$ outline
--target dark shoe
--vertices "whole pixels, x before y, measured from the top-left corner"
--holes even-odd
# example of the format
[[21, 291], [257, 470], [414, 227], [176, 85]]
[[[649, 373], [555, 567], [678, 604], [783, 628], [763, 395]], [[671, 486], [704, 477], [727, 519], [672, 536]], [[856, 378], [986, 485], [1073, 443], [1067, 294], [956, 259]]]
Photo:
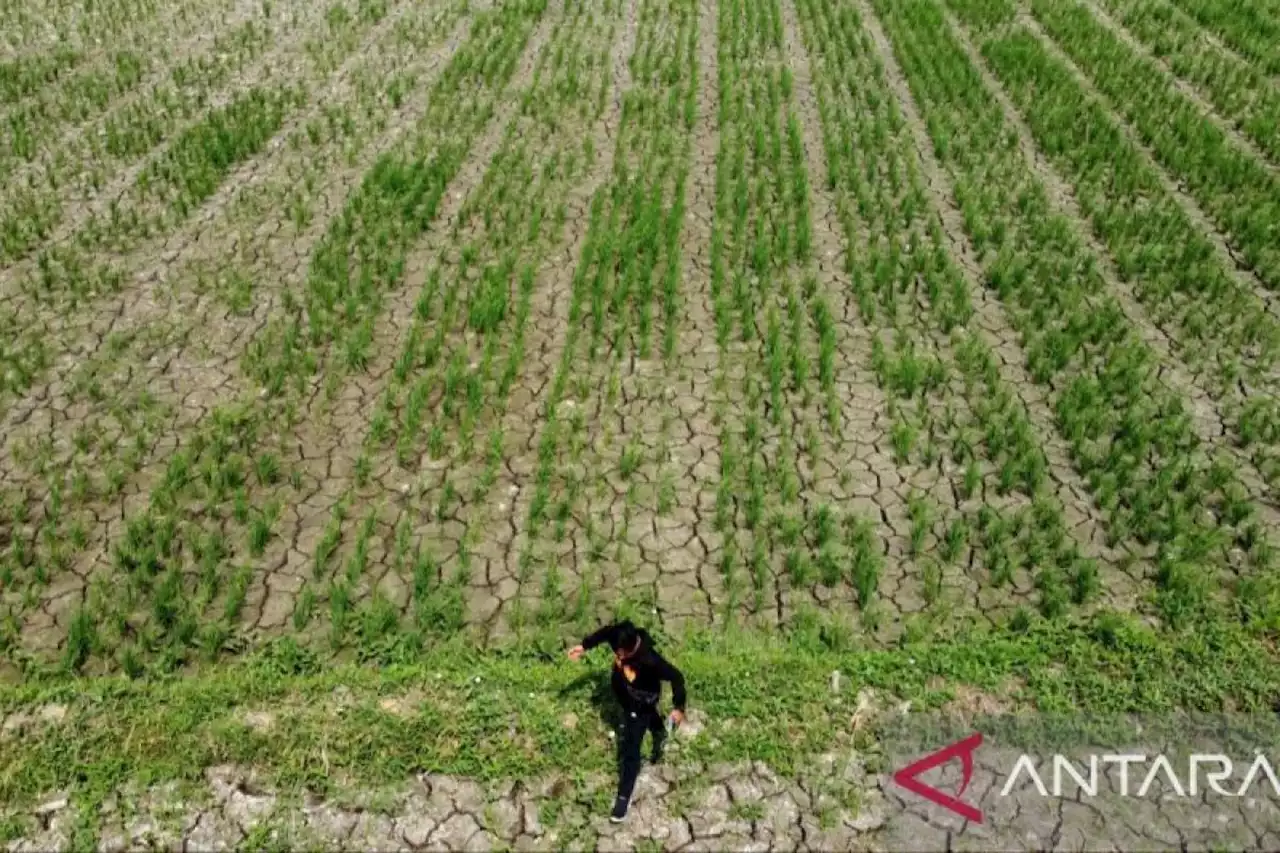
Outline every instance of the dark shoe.
[[628, 813], [629, 805], [629, 798], [618, 796], [615, 800], [614, 807], [609, 820], [614, 823], [620, 823], [624, 821]]

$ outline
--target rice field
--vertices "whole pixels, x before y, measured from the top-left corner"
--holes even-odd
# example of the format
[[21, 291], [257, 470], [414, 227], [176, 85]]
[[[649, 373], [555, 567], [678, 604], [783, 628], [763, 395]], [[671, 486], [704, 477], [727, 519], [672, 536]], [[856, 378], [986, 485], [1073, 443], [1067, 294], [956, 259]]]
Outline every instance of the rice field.
[[[600, 621], [631, 617], [692, 657], [691, 701], [760, 725], [751, 744], [722, 732], [716, 749], [781, 762], [818, 744], [818, 723], [836, 710], [802, 692], [836, 666], [882, 692], [956, 704], [975, 683], [1000, 707], [1141, 709], [1250, 707], [1280, 697], [1280, 298], [1280, 2], [1212, 0], [219, 0], [0, 0], [0, 703], [11, 719], [45, 695], [133, 696], [122, 717], [202, 761], [253, 759], [297, 780], [318, 773], [301, 744], [245, 747], [204, 712], [308, 694], [326, 670], [377, 693], [365, 668], [405, 666], [556, 682], [555, 656]], [[49, 788], [70, 743], [55, 735], [0, 763], [0, 799]], [[480, 745], [484, 768], [442, 751], [430, 759], [477, 776], [603, 748], [550, 738], [539, 748]], [[142, 743], [98, 752], [83, 729], [73, 751], [114, 784], [140, 773]], [[524, 699], [467, 693], [460, 712], [480, 730]], [[749, 674], [755, 651], [799, 680], [725, 685], [719, 669]], [[381, 764], [333, 745], [349, 772], [394, 775], [422, 757]], [[779, 695], [795, 705], [791, 728], [770, 728]], [[147, 715], [176, 678], [172, 721]], [[566, 709], [553, 702], [525, 709], [554, 728]], [[21, 834], [0, 814], [0, 840]]]
[[666, 633], [731, 625], [764, 632], [815, 624], [874, 648], [944, 636], [960, 624], [1016, 632], [1033, 623], [1118, 613], [1170, 632], [1221, 620], [1269, 634], [1280, 626], [1276, 565], [1280, 352], [1280, 52], [1280, 7], [1197, 0], [909, 0], [549, 0], [293, 2], [47, 1], [7, 5], [0, 57], [3, 198], [0, 202], [0, 645], [12, 676], [33, 669], [139, 675], [234, 657], [285, 635], [338, 660], [418, 652], [444, 636], [553, 645], [614, 614], [638, 616]]

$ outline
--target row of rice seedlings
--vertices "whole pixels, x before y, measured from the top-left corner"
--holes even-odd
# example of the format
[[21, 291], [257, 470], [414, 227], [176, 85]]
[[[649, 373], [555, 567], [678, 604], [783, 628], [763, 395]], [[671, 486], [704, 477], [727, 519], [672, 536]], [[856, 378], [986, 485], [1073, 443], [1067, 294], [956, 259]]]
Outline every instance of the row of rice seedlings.
[[[1155, 603], [1168, 623], [1185, 624], [1220, 611], [1222, 589], [1232, 590], [1234, 613], [1251, 624], [1265, 624], [1277, 614], [1264, 535], [1233, 471], [1199, 445], [1183, 403], [1158, 381], [1158, 362], [1130, 326], [1096, 271], [1096, 265], [1069, 222], [1052, 209], [995, 101], [952, 34], [935, 2], [917, 0], [903, 5], [876, 4], [941, 161], [951, 173], [965, 225], [991, 287], [1005, 305], [1011, 322], [1022, 336], [1032, 378], [1048, 388], [1059, 432], [1069, 443], [1073, 463], [1094, 492], [1115, 541], [1131, 540], [1148, 549], [1156, 569]], [[1046, 289], [1038, 283], [1053, 280], [1058, 286]]]

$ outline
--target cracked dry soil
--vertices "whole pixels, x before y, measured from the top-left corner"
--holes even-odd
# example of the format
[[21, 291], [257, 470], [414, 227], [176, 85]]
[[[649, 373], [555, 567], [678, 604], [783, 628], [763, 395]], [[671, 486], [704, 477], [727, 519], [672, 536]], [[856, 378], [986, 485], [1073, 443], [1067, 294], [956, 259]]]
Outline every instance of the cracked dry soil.
[[[315, 352], [322, 370], [282, 406], [272, 407], [243, 365], [246, 354], [280, 327], [295, 293], [305, 293], [310, 255], [382, 152], [399, 148], [406, 133], [442, 140], [447, 128], [421, 127], [430, 88], [489, 4], [421, 9], [397, 2], [327, 64], [308, 64], [304, 32], [324, 32], [314, 10], [300, 12], [292, 39], [246, 69], [241, 84], [281, 67], [321, 95], [289, 118], [261, 153], [236, 167], [189, 222], [143, 242], [118, 263], [138, 277], [116, 295], [65, 310], [24, 293], [45, 314], [55, 363], [7, 412], [0, 460], [1, 546], [63, 567], [40, 583], [13, 583], [0, 591], [27, 652], [61, 653], [73, 615], [116, 576], [114, 548], [143, 515], [172, 458], [223, 408], [240, 405], [269, 424], [245, 450], [247, 466], [273, 454], [289, 484], [245, 482], [236, 496], [238, 519], [206, 518], [205, 536], [221, 539], [225, 561], [250, 573], [234, 626], [255, 641], [307, 621], [299, 610], [330, 605], [331, 570], [309, 572], [344, 496], [361, 507], [342, 521], [330, 561], [347, 565], [358, 553], [365, 575], [349, 592], [357, 609], [381, 593], [406, 618], [414, 584], [395, 541], [401, 528], [435, 555], [437, 580], [464, 574], [465, 621], [489, 638], [509, 633], [516, 609], [543, 606], [542, 576], [557, 563], [564, 591], [590, 586], [592, 617], [619, 596], [635, 598], [672, 628], [734, 618], [777, 625], [807, 606], [852, 615], [861, 609], [850, 583], [791, 585], [780, 553], [761, 570], [762, 605], [748, 606], [721, 574], [727, 539], [715, 516], [725, 440], [744, 433], [743, 376], [767, 369], [757, 344], [717, 345], [712, 288], [722, 146], [719, 5], [693, 2], [687, 40], [655, 23], [656, 7], [630, 1], [615, 9], [616, 29], [600, 29], [575, 49], [606, 48], [610, 55], [603, 114], [590, 127], [562, 126], [542, 100], [558, 80], [534, 75], [544, 47], [580, 9], [574, 3], [549, 3], [516, 58], [510, 82], [493, 91], [474, 143], [445, 190], [434, 220], [407, 253], [404, 275], [369, 322], [373, 354], [363, 369], [344, 372], [338, 343]], [[474, 193], [513, 182], [499, 167], [508, 129], [522, 138], [542, 121], [545, 139], [590, 139], [596, 156], [588, 172], [557, 186], [564, 232], [519, 248], [536, 269], [528, 331], [496, 349], [521, 361], [506, 399], [483, 406], [476, 444], [501, 427], [500, 457], [487, 492], [470, 490], [482, 478], [480, 454], [436, 456], [419, 434], [409, 459], [393, 460], [389, 443], [367, 454], [394, 364], [419, 326], [413, 301], [437, 255], [447, 276], [467, 251], [487, 262], [503, 255], [509, 235], [457, 219]], [[795, 4], [779, 5], [779, 43], [768, 60], [795, 75], [787, 112], [797, 121], [808, 177], [814, 256], [787, 273], [815, 278], [837, 321], [834, 389], [842, 432], [800, 436], [822, 419], [821, 404], [788, 391], [784, 431], [768, 425], [762, 451], [767, 467], [781, 461], [788, 442], [807, 445], [796, 464], [805, 518], [821, 503], [870, 520], [884, 570], [877, 593], [889, 623], [876, 639], [890, 642], [927, 609], [908, 507], [919, 493], [943, 507], [960, 506], [958, 467], [895, 458], [893, 407], [870, 370], [876, 335], [858, 315], [845, 262], [851, 251], [835, 213], [809, 49], [801, 38]], [[640, 358], [620, 339], [602, 359], [575, 348], [565, 361], [571, 299], [590, 244], [590, 209], [658, 155], [668, 171], [652, 187], [669, 208], [677, 175], [685, 194], [675, 242], [680, 276], [671, 359]], [[1121, 609], [1140, 608], [1147, 566], [1106, 543], [1111, 532], [1091, 486], [1073, 468], [1049, 401], [1029, 377], [1024, 352], [1001, 306], [983, 286], [957, 210], [890, 49], [872, 16], [864, 16], [908, 125], [903, 139], [977, 304], [978, 333], [998, 356], [998, 370], [1027, 411], [1071, 535], [1102, 567], [1104, 601]], [[631, 75], [653, 51], [686, 51], [697, 73], [696, 92], [672, 153], [647, 141], [635, 102], [667, 94], [660, 81]], [[985, 583], [967, 544], [948, 581], [950, 599], [970, 619], [998, 625], [1015, 606], [1036, 606], [1031, 570], [1018, 572], [1004, 591]], [[538, 491], [544, 428], [558, 418], [562, 432], [579, 420], [586, 453], [556, 447], [552, 474], [575, 498], [552, 495], [555, 535], [529, 535], [530, 505]], [[1201, 439], [1226, 445], [1222, 412], [1179, 367], [1180, 350], [1161, 347], [1171, 390], [1192, 401]], [[220, 260], [258, 285], [238, 313], [207, 288]], [[348, 138], [300, 140], [313, 124], [338, 108], [355, 115]], [[264, 550], [247, 549], [244, 517], [264, 516], [278, 508]], [[436, 364], [426, 408], [451, 443], [455, 426], [437, 423], [446, 360]], [[451, 355], [480, 346], [456, 318], [441, 338]], [[413, 81], [414, 96], [394, 102], [375, 88], [387, 74]], [[313, 219], [300, 227], [283, 203], [310, 205]], [[365, 506], [378, 508], [370, 537], [356, 534]], [[1009, 502], [985, 486], [975, 503], [1002, 508]], [[549, 144], [529, 160], [539, 168], [562, 157]], [[921, 537], [928, 555], [944, 533], [941, 520]], [[1015, 123], [1020, 143], [1046, 176], [1026, 129]], [[75, 541], [84, 543], [45, 554], [52, 534]], [[69, 507], [61, 528], [44, 529], [58, 505]], [[630, 479], [619, 473], [634, 450], [642, 459]], [[408, 404], [402, 386], [390, 412], [399, 420]], [[1055, 194], [1078, 222], [1069, 192], [1060, 185]], [[541, 549], [526, 578], [525, 546]], [[956, 353], [942, 339], [931, 344], [943, 359]], [[1263, 500], [1260, 515], [1274, 529], [1275, 510]], [[403, 40], [414, 26], [431, 36]]]
[[[627, 821], [615, 826], [606, 817], [613, 779], [594, 775], [577, 783], [566, 776], [488, 783], [430, 773], [419, 774], [399, 787], [319, 797], [308, 792], [284, 793], [259, 784], [251, 771], [231, 765], [207, 768], [203, 785], [122, 790], [108, 797], [90, 817], [100, 853], [139, 849], [191, 852], [239, 849], [253, 842], [300, 849], [390, 851], [589, 850], [612, 851], [900, 851], [1145, 850], [1149, 851], [1274, 850], [1280, 839], [1280, 795], [1241, 798], [1179, 797], [1160, 783], [1145, 797], [1122, 796], [1116, 773], [1104, 771], [1096, 797], [1042, 797], [1026, 778], [1003, 795], [1015, 758], [1011, 755], [980, 755], [963, 801], [981, 810], [982, 823], [970, 822], [920, 799], [886, 777], [867, 775], [856, 756], [819, 755], [800, 778], [782, 778], [761, 762], [705, 766], [673, 759], [642, 771]], [[68, 847], [73, 827], [84, 820], [68, 797], [54, 792], [21, 817], [29, 833], [7, 844], [9, 853], [27, 853]], [[925, 781], [945, 791], [959, 790], [960, 775], [954, 762]]]

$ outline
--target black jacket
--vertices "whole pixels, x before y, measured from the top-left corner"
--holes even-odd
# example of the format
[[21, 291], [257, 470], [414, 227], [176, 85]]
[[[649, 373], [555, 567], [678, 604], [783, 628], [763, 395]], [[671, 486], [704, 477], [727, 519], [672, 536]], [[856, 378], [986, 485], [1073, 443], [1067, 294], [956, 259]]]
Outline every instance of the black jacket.
[[[684, 679], [680, 671], [666, 660], [654, 649], [651, 636], [643, 629], [636, 629], [641, 641], [639, 650], [625, 661], [624, 667], [630, 669], [634, 675], [634, 680], [629, 680], [615, 661], [612, 671], [611, 684], [613, 691], [624, 708], [629, 710], [656, 705], [660, 697], [661, 685], [663, 681], [671, 682], [674, 708], [683, 711], [685, 707], [686, 697]], [[582, 645], [585, 650], [589, 650], [606, 642], [613, 649], [619, 629], [617, 625], [609, 625], [584, 638]]]

